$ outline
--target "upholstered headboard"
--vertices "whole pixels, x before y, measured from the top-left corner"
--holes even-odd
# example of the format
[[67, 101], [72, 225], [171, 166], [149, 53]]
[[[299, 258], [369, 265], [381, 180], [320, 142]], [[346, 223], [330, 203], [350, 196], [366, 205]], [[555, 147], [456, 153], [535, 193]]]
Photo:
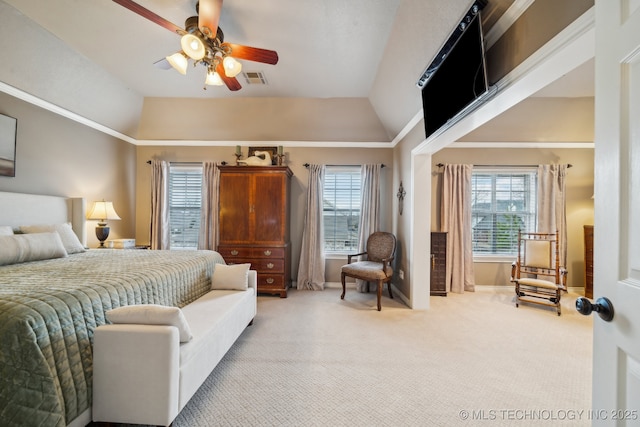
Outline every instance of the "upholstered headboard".
[[22, 193], [0, 192], [0, 225], [5, 225], [16, 227], [27, 225], [53, 224], [70, 222], [74, 231], [82, 244], [86, 245], [86, 203], [84, 198], [71, 198], [43, 195], [38, 195]]

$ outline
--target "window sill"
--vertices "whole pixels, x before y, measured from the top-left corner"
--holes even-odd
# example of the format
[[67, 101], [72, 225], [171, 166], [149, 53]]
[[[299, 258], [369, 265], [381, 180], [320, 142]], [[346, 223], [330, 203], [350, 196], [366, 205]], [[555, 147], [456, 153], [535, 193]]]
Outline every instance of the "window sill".
[[352, 253], [325, 253], [324, 255], [326, 260], [336, 260], [338, 259], [343, 260], [347, 259], [347, 256]]
[[476, 263], [511, 263], [515, 261], [518, 256], [514, 255], [512, 256], [474, 256], [473, 261]]

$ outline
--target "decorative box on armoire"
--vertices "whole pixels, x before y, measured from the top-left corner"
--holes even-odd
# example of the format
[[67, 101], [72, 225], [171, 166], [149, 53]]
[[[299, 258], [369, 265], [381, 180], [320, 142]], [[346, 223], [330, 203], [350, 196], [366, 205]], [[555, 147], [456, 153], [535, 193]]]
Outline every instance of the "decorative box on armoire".
[[446, 281], [446, 268], [447, 246], [447, 232], [431, 232], [431, 244], [430, 267], [430, 295], [435, 296], [447, 296]]
[[287, 166], [220, 166], [219, 197], [219, 240], [218, 251], [228, 264], [251, 263], [251, 269], [256, 270], [258, 277], [258, 293], [279, 294], [281, 298], [286, 298], [291, 279], [289, 228], [289, 196], [290, 180], [293, 174]]
[[584, 225], [584, 246], [585, 252], [584, 256], [585, 268], [585, 273], [584, 296], [587, 298], [593, 298], [593, 247], [594, 225]]

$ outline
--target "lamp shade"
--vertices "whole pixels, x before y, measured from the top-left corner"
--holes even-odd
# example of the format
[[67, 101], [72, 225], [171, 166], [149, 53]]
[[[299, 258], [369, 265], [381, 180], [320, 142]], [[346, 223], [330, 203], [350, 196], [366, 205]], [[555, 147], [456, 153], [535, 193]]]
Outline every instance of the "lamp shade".
[[224, 70], [225, 68], [225, 73], [227, 77], [235, 77], [241, 72], [242, 68], [242, 64], [230, 56], [226, 56], [223, 60]]
[[178, 52], [166, 57], [166, 59], [172, 67], [185, 76], [187, 70], [188, 64], [187, 56], [182, 52]]
[[206, 55], [205, 46], [202, 40], [198, 37], [192, 34], [188, 33], [181, 37], [181, 46], [183, 51], [191, 58], [196, 61], [201, 59]]
[[98, 220], [102, 222], [109, 220], [119, 220], [121, 219], [116, 212], [111, 201], [102, 201], [96, 201], [87, 215], [87, 219], [92, 220]]
[[219, 74], [213, 70], [209, 70], [205, 82], [206, 85], [211, 85], [220, 86], [224, 84]]

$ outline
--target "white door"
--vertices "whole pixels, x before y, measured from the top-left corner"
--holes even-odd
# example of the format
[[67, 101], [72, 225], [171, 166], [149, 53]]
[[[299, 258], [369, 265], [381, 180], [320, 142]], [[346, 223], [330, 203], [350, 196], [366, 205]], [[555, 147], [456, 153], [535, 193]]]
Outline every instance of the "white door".
[[596, 30], [595, 161], [594, 298], [607, 297], [614, 307], [614, 318], [608, 323], [594, 313], [594, 355], [592, 417], [595, 425], [640, 425], [640, 0], [595, 0], [595, 22]]

